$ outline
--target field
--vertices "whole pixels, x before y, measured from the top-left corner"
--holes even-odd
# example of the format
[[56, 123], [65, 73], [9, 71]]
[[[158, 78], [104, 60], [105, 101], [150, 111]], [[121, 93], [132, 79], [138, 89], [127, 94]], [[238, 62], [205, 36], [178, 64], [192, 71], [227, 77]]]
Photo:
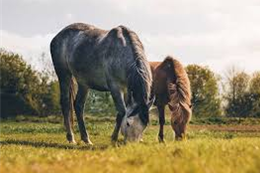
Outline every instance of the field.
[[222, 126], [215, 123], [203, 124], [193, 121], [188, 130], [188, 139], [184, 141], [173, 141], [173, 133], [169, 125], [165, 125], [165, 132], [166, 144], [157, 143], [158, 126], [156, 121], [152, 121], [150, 125], [144, 134], [144, 141], [141, 143], [123, 144], [121, 135], [120, 142], [116, 145], [111, 144], [110, 140], [110, 136], [113, 129], [113, 120], [98, 120], [87, 119], [86, 123], [94, 145], [92, 146], [87, 146], [80, 142], [77, 127], [75, 127], [76, 138], [79, 143], [76, 145], [71, 145], [66, 142], [64, 130], [61, 122], [57, 122], [51, 123], [47, 120], [30, 120], [20, 117], [19, 121], [1, 121], [0, 126], [0, 172], [260, 172], [260, 133], [259, 120], [246, 123], [246, 121], [226, 123]]

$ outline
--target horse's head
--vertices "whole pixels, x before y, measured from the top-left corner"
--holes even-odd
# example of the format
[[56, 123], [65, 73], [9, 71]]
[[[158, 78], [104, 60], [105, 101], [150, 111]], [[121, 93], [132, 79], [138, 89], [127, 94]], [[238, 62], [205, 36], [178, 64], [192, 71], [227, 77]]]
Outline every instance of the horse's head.
[[125, 141], [133, 142], [137, 142], [141, 140], [142, 138], [143, 131], [145, 130], [146, 126], [147, 125], [143, 124], [138, 114], [136, 115], [128, 117], [126, 115], [125, 118], [123, 120], [121, 128], [121, 132], [124, 136]]
[[175, 136], [177, 140], [181, 140], [185, 138], [186, 132], [186, 127], [188, 122], [191, 117], [191, 110], [189, 106], [185, 106], [185, 108], [188, 110], [182, 109], [184, 107], [180, 106], [182, 104], [176, 104], [179, 106], [173, 105], [175, 106], [171, 106], [169, 103], [168, 105], [171, 111], [171, 125], [175, 133]]
[[138, 105], [128, 106], [127, 109], [127, 113], [124, 118], [122, 122], [121, 128], [121, 132], [124, 136], [125, 141], [132, 142], [139, 142], [142, 138], [143, 131], [144, 131], [148, 123], [149, 117], [149, 109], [153, 103], [154, 99], [152, 99], [145, 107], [142, 105]]

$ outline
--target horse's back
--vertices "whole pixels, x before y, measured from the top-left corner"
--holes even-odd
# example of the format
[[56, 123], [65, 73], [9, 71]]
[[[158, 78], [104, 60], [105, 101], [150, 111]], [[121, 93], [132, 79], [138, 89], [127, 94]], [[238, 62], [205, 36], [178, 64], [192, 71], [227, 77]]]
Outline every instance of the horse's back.
[[75, 23], [68, 26], [63, 29], [53, 38], [51, 42], [50, 47], [52, 58], [55, 68], [58, 67], [57, 69], [64, 69], [64, 70], [68, 69], [72, 66], [73, 68], [76, 65], [83, 65], [83, 62], [88, 60], [84, 60], [84, 57], [87, 57], [89, 55], [93, 55], [94, 49], [98, 40], [107, 32], [105, 31], [97, 28], [93, 26], [88, 24], [79, 23]]
[[84, 42], [84, 40], [86, 44], [94, 44], [97, 40], [98, 42], [99, 38], [103, 36], [107, 31], [102, 30], [91, 25], [82, 23], [75, 23], [66, 27], [59, 32], [52, 40], [50, 45], [51, 51], [51, 52], [57, 50], [58, 50], [60, 53], [63, 48], [63, 46], [68, 48], [69, 50], [69, 47], [75, 46], [75, 47]]
[[121, 28], [117, 27], [109, 31], [103, 30], [95, 27], [91, 25], [80, 23], [76, 23], [68, 26], [61, 30], [53, 39], [50, 46], [51, 50], [52, 58], [56, 72], [68, 72], [74, 76], [81, 83], [87, 85], [92, 88], [100, 90], [108, 90], [107, 82], [107, 78], [111, 78], [112, 81], [117, 81], [122, 83], [126, 83], [126, 71], [125, 67], [127, 60], [124, 60], [123, 56], [132, 55], [129, 52], [129, 48], [125, 47], [124, 43], [126, 43], [125, 39], [120, 33], [120, 29]]
[[148, 63], [150, 64], [152, 70], [154, 70], [163, 62], [156, 61], [152, 61]]
[[[108, 31], [99, 29], [91, 25], [80, 23], [76, 23], [68, 26], [61, 30], [54, 38], [51, 43], [51, 53], [55, 69], [63, 72], [67, 71], [84, 84], [95, 89], [103, 90], [107, 90], [109, 86], [109, 82], [113, 82], [122, 87], [127, 86], [127, 77], [135, 77], [133, 76], [128, 76], [128, 72], [136, 73], [138, 70], [129, 70], [132, 68], [138, 69], [137, 64], [142, 67], [139, 69], [147, 69], [140, 64], [140, 62], [148, 62], [144, 59], [138, 59], [140, 56], [145, 57], [143, 53], [144, 51], [143, 47], [138, 38], [132, 31], [123, 26], [119, 26]], [[135, 65], [137, 66], [130, 66]]]
[[169, 98], [167, 82], [172, 78], [174, 74], [171, 66], [168, 66], [166, 62], [149, 62], [150, 64], [153, 75], [153, 80], [154, 78], [153, 85], [153, 90], [156, 97], [155, 105], [164, 105], [168, 103], [169, 102]]

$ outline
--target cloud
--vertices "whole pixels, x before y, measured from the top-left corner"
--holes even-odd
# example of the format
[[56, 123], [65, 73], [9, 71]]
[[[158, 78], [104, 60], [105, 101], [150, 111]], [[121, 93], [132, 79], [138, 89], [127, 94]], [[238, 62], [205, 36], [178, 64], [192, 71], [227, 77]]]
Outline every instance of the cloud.
[[196, 64], [207, 65], [215, 71], [221, 75], [229, 66], [235, 65], [249, 72], [260, 69], [259, 63], [260, 61], [259, 56], [260, 58], [260, 40], [258, 36], [259, 34], [259, 30], [256, 30], [248, 34], [246, 30], [225, 30], [216, 32], [197, 34], [188, 34], [176, 36], [163, 34], [158, 36], [156, 35], [142, 34], [142, 40], [145, 46], [148, 59], [152, 60], [159, 61], [163, 60], [166, 55], [173, 55], [185, 64]]
[[4, 30], [0, 30], [1, 43], [1, 47], [8, 50], [19, 54], [22, 55], [25, 60], [32, 65], [37, 68], [41, 68], [41, 65], [39, 65], [38, 60], [41, 56], [42, 53], [48, 54], [48, 60], [49, 58], [49, 45], [51, 40], [55, 35], [56, 34], [37, 35], [30, 37], [24, 37], [14, 33], [9, 32]]
[[74, 15], [70, 13], [67, 13], [65, 16], [67, 21], [73, 22], [74, 20]]
[[[60, 0], [55, 1], [47, 0], [27, 0], [19, 1], [13, 0], [3, 1], [3, 21], [2, 30], [5, 36], [3, 46], [23, 54], [27, 57], [34, 57], [31, 55], [37, 55], [43, 51], [48, 51], [49, 43], [52, 36], [68, 24], [75, 22], [84, 22], [89, 23], [104, 29], [110, 29], [121, 24], [126, 26], [135, 31], [143, 42], [149, 60], [162, 60], [167, 54], [177, 56], [184, 64], [196, 64], [209, 65], [212, 69], [221, 74], [228, 67], [232, 65], [236, 65], [248, 71], [259, 70], [260, 36], [260, 0], [233, 0], [229, 1], [215, 0], [154, 0], [156, 1], [148, 0], [139, 1], [129, 0], [102, 0], [98, 1], [86, 0], [74, 0], [76, 1]], [[12, 7], [12, 11], [8, 10]]]

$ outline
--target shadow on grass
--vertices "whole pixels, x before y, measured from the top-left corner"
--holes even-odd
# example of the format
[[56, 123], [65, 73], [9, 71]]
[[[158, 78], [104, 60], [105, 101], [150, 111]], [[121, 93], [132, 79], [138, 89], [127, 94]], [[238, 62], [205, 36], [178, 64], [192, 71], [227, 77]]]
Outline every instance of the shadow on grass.
[[3, 141], [0, 141], [0, 145], [19, 145], [30, 146], [38, 148], [40, 147], [45, 148], [51, 148], [64, 149], [68, 149], [85, 150], [104, 150], [108, 148], [110, 146], [108, 145], [74, 145], [68, 145], [56, 143], [55, 143], [37, 142], [21, 140], [7, 140]]

